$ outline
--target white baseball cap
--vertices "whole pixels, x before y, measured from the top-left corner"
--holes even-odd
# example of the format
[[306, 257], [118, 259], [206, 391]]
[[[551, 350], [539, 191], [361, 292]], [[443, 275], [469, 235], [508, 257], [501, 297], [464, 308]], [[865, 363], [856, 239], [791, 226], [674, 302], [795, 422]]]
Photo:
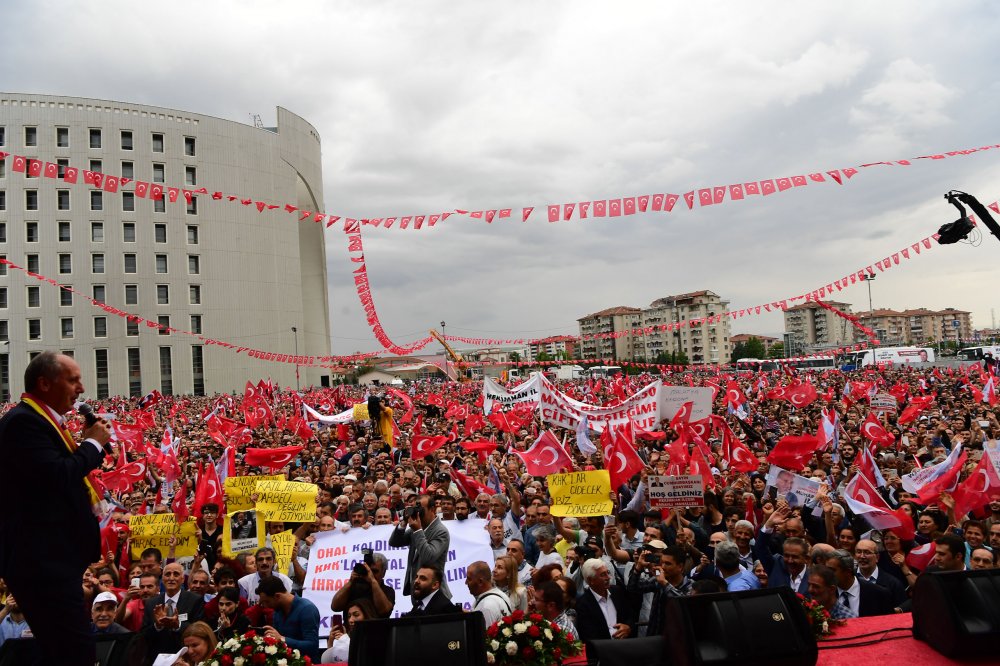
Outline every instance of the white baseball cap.
[[93, 602], [93, 606], [106, 602], [111, 602], [117, 605], [118, 603], [118, 599], [113, 593], [105, 591], [98, 594], [95, 598]]

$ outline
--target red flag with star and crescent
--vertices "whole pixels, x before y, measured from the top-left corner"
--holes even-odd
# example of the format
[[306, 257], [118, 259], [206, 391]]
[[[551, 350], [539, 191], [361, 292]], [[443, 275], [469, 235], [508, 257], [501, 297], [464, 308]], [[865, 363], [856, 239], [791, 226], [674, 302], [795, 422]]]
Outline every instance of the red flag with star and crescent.
[[622, 430], [616, 430], [613, 434], [613, 441], [605, 452], [604, 466], [609, 471], [612, 489], [616, 489], [628, 482], [631, 477], [640, 472], [644, 467], [644, 463]]
[[273, 470], [279, 469], [287, 465], [294, 459], [297, 454], [303, 450], [304, 446], [288, 446], [268, 449], [256, 448], [247, 448], [245, 453], [244, 460], [245, 464], [251, 466], [264, 467]]
[[539, 436], [531, 447], [525, 452], [511, 451], [523, 461], [528, 472], [533, 476], [545, 476], [573, 469], [572, 460], [559, 441], [549, 430], [545, 430]]

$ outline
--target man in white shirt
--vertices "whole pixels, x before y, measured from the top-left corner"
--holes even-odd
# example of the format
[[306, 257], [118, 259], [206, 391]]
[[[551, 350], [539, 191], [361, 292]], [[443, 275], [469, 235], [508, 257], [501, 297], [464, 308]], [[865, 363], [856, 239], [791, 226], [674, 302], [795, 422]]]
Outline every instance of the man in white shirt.
[[486, 628], [490, 626], [513, 612], [509, 599], [506, 594], [495, 587], [492, 576], [492, 572], [488, 564], [482, 561], [477, 561], [467, 566], [467, 573], [466, 584], [470, 592], [476, 599], [473, 610], [481, 612], [484, 616]]
[[275, 551], [267, 546], [257, 550], [255, 554], [256, 572], [246, 575], [239, 579], [238, 584], [248, 604], [253, 605], [259, 601], [256, 590], [261, 580], [274, 576], [283, 582], [288, 593], [292, 592], [292, 581], [287, 575], [273, 571], [276, 558]]

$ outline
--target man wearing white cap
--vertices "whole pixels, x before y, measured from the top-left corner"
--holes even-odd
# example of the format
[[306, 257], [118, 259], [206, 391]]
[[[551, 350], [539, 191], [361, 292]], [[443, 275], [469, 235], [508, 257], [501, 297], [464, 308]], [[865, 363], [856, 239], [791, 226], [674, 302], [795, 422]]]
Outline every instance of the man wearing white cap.
[[115, 614], [118, 604], [118, 599], [112, 592], [101, 592], [95, 598], [92, 605], [92, 622], [91, 629], [94, 634], [110, 634], [129, 633], [127, 629], [114, 621]]

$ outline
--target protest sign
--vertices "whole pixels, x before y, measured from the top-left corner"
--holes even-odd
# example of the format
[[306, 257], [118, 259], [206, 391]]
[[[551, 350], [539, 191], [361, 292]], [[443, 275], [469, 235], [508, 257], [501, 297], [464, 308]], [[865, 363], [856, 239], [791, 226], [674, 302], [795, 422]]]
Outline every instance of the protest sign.
[[129, 518], [131, 553], [133, 559], [139, 560], [144, 549], [152, 547], [159, 549], [166, 558], [170, 549], [170, 537], [175, 536], [177, 540], [173, 556], [177, 558], [193, 556], [197, 553], [199, 544], [196, 535], [197, 526], [194, 519], [189, 519], [179, 525], [173, 513], [157, 514], [135, 515]]
[[268, 480], [279, 481], [284, 480], [285, 476], [277, 475], [261, 475], [257, 476], [232, 476], [225, 478], [224, 489], [226, 501], [226, 508], [228, 512], [254, 510], [254, 503], [251, 498], [255, 491], [257, 481]]
[[487, 376], [483, 380], [483, 412], [488, 415], [492, 412], [494, 404], [498, 403], [501, 407], [506, 409], [515, 404], [526, 402], [537, 403], [539, 399], [539, 380], [540, 374], [536, 374], [527, 380], [509, 390], [503, 387], [492, 378]]
[[609, 515], [613, 510], [613, 503], [610, 498], [611, 490], [610, 475], [608, 470], [587, 471], [548, 475], [546, 479], [552, 501], [551, 514], [557, 516], [599, 516]]
[[270, 544], [275, 553], [275, 562], [274, 571], [287, 572], [293, 553], [295, 541], [295, 537], [291, 529], [271, 536], [270, 537]]
[[318, 493], [318, 487], [314, 484], [309, 483], [266, 480], [268, 481], [258, 481], [254, 488], [257, 498], [256, 510], [260, 519], [270, 521], [305, 522], [316, 520], [316, 501]]
[[[394, 527], [390, 525], [354, 528], [345, 532], [338, 530], [315, 533], [316, 539], [311, 548], [303, 590], [304, 597], [314, 603], [320, 611], [320, 636], [329, 633], [332, 597], [349, 581], [354, 564], [363, 561], [362, 548], [369, 548], [375, 553], [382, 553], [388, 560], [384, 583], [395, 591], [395, 604], [391, 617], [397, 617], [412, 609], [411, 599], [402, 594], [409, 549], [389, 547], [388, 541]], [[445, 577], [452, 595], [451, 601], [461, 605], [467, 612], [473, 608], [474, 600], [465, 583], [467, 566], [474, 561], [484, 561], [492, 569], [494, 560], [484, 519], [469, 518], [463, 521], [450, 520], [441, 522], [450, 533], [450, 543], [445, 568]]]
[[662, 387], [660, 380], [654, 381], [642, 389], [611, 406], [606, 407], [588, 404], [572, 398], [555, 388], [553, 384], [542, 375], [537, 375], [540, 389], [539, 412], [543, 421], [552, 425], [570, 429], [574, 429], [584, 415], [588, 417], [588, 427], [595, 432], [601, 433], [608, 426], [623, 426], [631, 422], [643, 430], [651, 430], [659, 424], [660, 416], [660, 391]]
[[255, 550], [263, 545], [263, 520], [258, 520], [257, 511], [230, 511], [223, 524], [223, 554], [227, 557], [233, 557], [239, 552]]
[[651, 475], [648, 479], [648, 497], [652, 509], [669, 509], [704, 505], [704, 481], [700, 475], [679, 475], [675, 476]]
[[713, 391], [710, 387], [662, 386], [660, 390], [660, 419], [672, 419], [686, 402], [693, 402], [693, 408], [688, 421], [694, 422], [707, 418], [712, 414], [712, 397]]
[[890, 411], [895, 412], [898, 407], [898, 402], [895, 396], [888, 393], [880, 393], [872, 397], [870, 402], [872, 411], [879, 413]]
[[820, 482], [816, 480], [797, 475], [790, 471], [772, 464], [766, 477], [767, 484], [766, 491], [770, 492], [770, 496], [776, 499], [785, 499], [791, 507], [799, 507], [813, 500], [820, 489]]

